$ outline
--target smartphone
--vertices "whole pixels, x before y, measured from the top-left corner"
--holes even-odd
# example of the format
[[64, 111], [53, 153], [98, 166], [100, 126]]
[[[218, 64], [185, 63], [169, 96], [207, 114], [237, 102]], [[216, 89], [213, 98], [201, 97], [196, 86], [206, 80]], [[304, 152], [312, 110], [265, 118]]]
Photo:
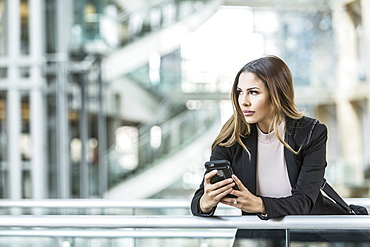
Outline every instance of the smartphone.
[[[207, 161], [205, 164], [206, 171], [207, 173], [213, 171], [213, 170], [217, 170], [217, 174], [212, 177], [210, 181], [211, 181], [212, 184], [223, 180], [231, 177], [233, 173], [233, 171], [229, 161], [225, 160], [215, 160], [213, 161]], [[236, 184], [233, 188], [233, 189], [238, 190], [238, 188]], [[228, 195], [228, 197], [234, 197], [236, 196], [231, 195]]]

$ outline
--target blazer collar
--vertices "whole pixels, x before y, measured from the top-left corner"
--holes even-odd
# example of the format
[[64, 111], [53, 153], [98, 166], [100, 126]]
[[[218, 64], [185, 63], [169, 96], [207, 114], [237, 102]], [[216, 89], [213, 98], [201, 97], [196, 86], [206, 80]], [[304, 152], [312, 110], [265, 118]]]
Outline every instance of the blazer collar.
[[246, 186], [251, 193], [256, 194], [256, 168], [257, 146], [257, 132], [256, 125], [251, 123], [250, 128], [251, 128], [251, 132], [246, 138], [242, 138], [242, 140], [244, 144], [248, 149], [250, 153], [250, 156], [246, 150], [243, 150], [243, 154], [242, 159], [243, 164], [242, 168], [244, 185]]
[[[284, 153], [287, 166], [288, 174], [290, 182], [292, 187], [294, 187], [297, 181], [299, 172], [299, 168], [297, 166], [295, 154], [293, 153], [285, 147], [284, 149]], [[299, 124], [300, 120], [296, 120], [286, 117], [285, 122], [286, 120], [286, 130], [284, 139], [288, 144], [288, 145], [296, 151], [298, 151], [297, 146], [295, 141], [295, 137], [296, 133], [299, 128]]]
[[[285, 147], [284, 146], [284, 151], [285, 159], [287, 167], [288, 174], [291, 186], [294, 187], [296, 183], [298, 177], [298, 173], [299, 173], [295, 158], [295, 154], [293, 153]], [[293, 138], [293, 136], [286, 133], [285, 138], [285, 140], [289, 145], [291, 147], [294, 149], [296, 148], [295, 145]]]

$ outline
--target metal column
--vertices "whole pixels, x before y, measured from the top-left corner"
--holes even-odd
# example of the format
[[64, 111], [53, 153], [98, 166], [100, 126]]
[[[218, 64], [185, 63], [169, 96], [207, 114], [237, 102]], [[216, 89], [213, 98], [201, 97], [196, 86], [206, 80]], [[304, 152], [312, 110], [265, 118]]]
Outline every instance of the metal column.
[[7, 96], [7, 121], [8, 143], [8, 160], [7, 165], [9, 172], [9, 195], [11, 199], [22, 199], [22, 166], [20, 148], [19, 141], [20, 143], [21, 123], [21, 113], [20, 94], [17, 83], [19, 82], [19, 70], [17, 62], [20, 56], [20, 0], [8, 1], [8, 28], [9, 56], [9, 90]]
[[106, 120], [104, 108], [104, 83], [102, 77], [102, 59], [100, 56], [96, 59], [99, 67], [98, 78], [99, 89], [98, 100], [99, 104], [98, 115], [98, 142], [99, 164], [99, 192], [100, 198], [104, 196], [108, 189], [108, 172], [107, 151], [106, 124]]
[[[10, 88], [8, 92], [7, 99], [7, 115], [8, 149], [8, 157], [9, 183], [9, 193], [10, 199], [18, 200], [22, 198], [22, 166], [20, 148], [21, 117], [20, 92], [16, 89]], [[9, 68], [9, 76], [12, 81], [14, 81], [13, 76], [11, 78], [10, 73], [14, 74], [10, 70], [16, 70], [13, 68], [11, 69]], [[17, 71], [14, 72], [17, 73]]]
[[80, 175], [80, 198], [88, 198], [90, 193], [89, 192], [89, 166], [87, 158], [88, 140], [89, 131], [88, 112], [88, 98], [87, 94], [88, 88], [88, 81], [86, 77], [84, 70], [79, 76], [81, 92], [80, 122], [80, 126], [81, 150]]
[[58, 0], [56, 5], [57, 11], [57, 24], [56, 28], [57, 38], [57, 80], [56, 84], [57, 112], [57, 152], [58, 194], [59, 198], [70, 198], [70, 182], [69, 137], [69, 121], [67, 101], [68, 70], [67, 65], [68, 60], [67, 47], [68, 34], [67, 29], [67, 5], [70, 1]]
[[31, 168], [32, 190], [32, 199], [42, 199], [46, 197], [47, 179], [48, 174], [47, 172], [45, 162], [45, 138], [44, 134], [45, 126], [45, 121], [43, 93], [42, 92], [44, 81], [41, 70], [42, 64], [43, 48], [42, 50], [43, 38], [43, 26], [42, 17], [43, 15], [42, 0], [32, 0], [30, 3], [30, 51], [31, 59], [33, 62], [31, 66], [31, 76], [32, 86], [30, 94], [30, 131], [32, 147]]

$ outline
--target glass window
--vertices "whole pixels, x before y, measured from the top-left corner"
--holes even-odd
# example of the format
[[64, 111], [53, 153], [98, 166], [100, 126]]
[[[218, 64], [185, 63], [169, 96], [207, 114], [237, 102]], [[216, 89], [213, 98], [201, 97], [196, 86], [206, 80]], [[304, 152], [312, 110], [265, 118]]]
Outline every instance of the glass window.
[[30, 161], [31, 157], [31, 149], [30, 128], [30, 99], [27, 91], [22, 91], [21, 108], [21, 112], [22, 130], [20, 136], [20, 149], [23, 162], [24, 161]]
[[29, 44], [29, 1], [27, 0], [22, 0], [21, 3], [20, 8], [21, 28], [21, 54], [23, 55], [27, 55], [30, 53]]
[[30, 68], [28, 67], [23, 67], [19, 68], [19, 73], [21, 78], [29, 78], [30, 76]]
[[[6, 78], [7, 76], [7, 68], [1, 68], [0, 66], [0, 78]], [[1, 35], [0, 38], [1, 40]], [[0, 55], [1, 57], [1, 53]]]
[[45, 20], [47, 20], [45, 23], [45, 34], [46, 38], [44, 42], [45, 42], [45, 48], [47, 53], [55, 53], [56, 51], [56, 20], [57, 14], [56, 1], [52, 0], [46, 0], [45, 3]]

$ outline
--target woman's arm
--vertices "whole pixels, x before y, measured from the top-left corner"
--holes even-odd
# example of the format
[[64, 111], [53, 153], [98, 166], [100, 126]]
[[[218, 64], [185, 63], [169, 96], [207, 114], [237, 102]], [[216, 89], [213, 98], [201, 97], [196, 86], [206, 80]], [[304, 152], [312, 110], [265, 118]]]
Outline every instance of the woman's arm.
[[[205, 175], [198, 189], [195, 193], [192, 200], [191, 205], [191, 210], [193, 215], [200, 216], [212, 216], [214, 213], [217, 206], [221, 199], [232, 191], [232, 188], [235, 184], [231, 179], [222, 181], [214, 184], [210, 184], [210, 178], [215, 175], [216, 170]], [[212, 153], [211, 160], [231, 160], [230, 156], [224, 147], [217, 146]]]
[[200, 211], [207, 214], [208, 213], [212, 211], [222, 199], [233, 191], [233, 186], [235, 186], [235, 184], [231, 178], [218, 182], [214, 184], [211, 184], [211, 178], [218, 172], [215, 170], [208, 173], [204, 176], [204, 192], [200, 199], [199, 204]]

